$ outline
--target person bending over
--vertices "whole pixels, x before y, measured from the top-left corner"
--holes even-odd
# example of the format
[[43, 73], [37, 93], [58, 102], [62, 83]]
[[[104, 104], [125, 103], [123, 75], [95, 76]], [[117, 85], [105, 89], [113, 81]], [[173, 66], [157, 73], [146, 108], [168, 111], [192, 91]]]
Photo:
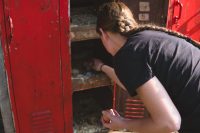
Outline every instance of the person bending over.
[[178, 131], [181, 133], [200, 133], [200, 125], [199, 127], [200, 119], [200, 52], [198, 43], [187, 37], [177, 32], [172, 31], [165, 28], [151, 25], [139, 25], [135, 20], [132, 13], [128, 7], [121, 2], [109, 2], [102, 5], [99, 10], [97, 17], [97, 25], [96, 29], [99, 34], [103, 44], [106, 49], [114, 58], [114, 66], [113, 68], [107, 65], [103, 64], [103, 62], [97, 59], [94, 60], [94, 69], [98, 71], [103, 71], [122, 88], [127, 90], [131, 96], [139, 95], [150, 115], [148, 118], [130, 120], [117, 115], [113, 115], [103, 110], [103, 115], [106, 115], [112, 121], [109, 123], [103, 122], [104, 126], [111, 129], [126, 129], [142, 133], [168, 133]]

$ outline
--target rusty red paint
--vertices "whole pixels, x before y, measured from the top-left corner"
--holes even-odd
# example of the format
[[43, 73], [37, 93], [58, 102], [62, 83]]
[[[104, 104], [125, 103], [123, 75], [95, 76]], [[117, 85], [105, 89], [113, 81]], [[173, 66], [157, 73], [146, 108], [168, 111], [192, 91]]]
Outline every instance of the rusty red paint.
[[125, 114], [128, 115], [144, 115], [144, 112], [132, 112], [126, 111]]
[[126, 103], [126, 106], [130, 106], [131, 108], [131, 106], [140, 107], [144, 107], [144, 104], [132, 103]]
[[[9, 88], [14, 116], [14, 120], [16, 128], [16, 133], [25, 133], [43, 131], [62, 132], [71, 133], [73, 132], [72, 121], [72, 97], [70, 67], [71, 68], [69, 50], [69, 37], [65, 32], [65, 30], [69, 31], [69, 25], [68, 4], [68, 0], [40, 0], [32, 1], [22, 0], [16, 5], [15, 0], [7, 0], [4, 4], [2, 0], [0, 4], [5, 6], [5, 10], [0, 12], [1, 16], [6, 15], [3, 19], [5, 23], [0, 22], [5, 28], [3, 32], [3, 46], [7, 71], [9, 79]], [[13, 26], [12, 32], [13, 36], [12, 40], [8, 42], [7, 38], [10, 36], [10, 24], [7, 18], [11, 18]], [[45, 122], [44, 124], [37, 126], [35, 125], [44, 119], [49, 121], [50, 126], [46, 127]], [[47, 114], [37, 116], [33, 115], [41, 112], [50, 112]]]
[[137, 111], [143, 111], [144, 109], [145, 108], [135, 107], [126, 107], [126, 110]]
[[5, 8], [8, 3], [8, 1], [6, 1], [0, 0], [0, 28], [1, 28], [0, 30], [1, 34], [0, 32], [1, 41], [0, 39], [2, 46], [4, 58], [4, 63], [6, 71], [8, 81], [9, 93], [10, 98], [11, 102], [12, 110], [14, 116], [13, 119], [15, 123], [15, 131], [17, 132], [21, 132], [19, 131], [18, 120], [16, 107], [14, 93], [12, 82], [12, 78], [10, 65], [10, 61], [8, 49], [7, 32], [7, 28], [8, 24], [6, 22], [8, 21], [6, 21], [9, 15], [9, 8]]
[[[167, 27], [173, 30], [179, 31], [180, 32], [198, 41], [200, 41], [200, 8], [200, 4], [199, 0], [189, 0], [191, 1], [185, 0], [170, 0], [168, 14]], [[174, 20], [176, 16], [178, 16], [181, 15], [179, 20], [174, 21]], [[180, 9], [179, 5], [182, 4], [182, 12]], [[180, 4], [177, 4], [178, 1]]]
[[69, 1], [67, 0], [60, 0], [60, 20], [61, 46], [61, 62], [62, 62], [61, 66], [62, 70], [63, 88], [63, 100], [64, 104], [63, 108], [64, 112], [65, 129], [65, 133], [71, 133], [73, 132], [73, 128], [72, 107], [72, 90], [71, 71], [71, 64], [70, 45], [70, 26], [69, 5]]
[[144, 114], [145, 114], [144, 112], [145, 110], [143, 102], [138, 98], [128, 98], [126, 99], [125, 110], [125, 117], [128, 118], [132, 119], [139, 118], [144, 118]]
[[143, 116], [139, 116], [129, 115], [125, 115], [126, 118], [135, 119], [140, 119], [145, 117]]
[[[50, 130], [60, 132], [71, 133], [73, 132], [72, 120], [72, 97], [71, 74], [71, 65], [69, 47], [70, 43], [69, 32], [69, 0], [36, 0], [32, 1], [22, 0], [0, 0], [0, 22], [1, 26], [0, 32], [5, 61], [6, 70], [8, 78], [9, 88], [16, 130], [16, 133], [27, 133], [36, 130], [35, 125], [39, 121], [35, 121], [35, 119], [42, 119], [48, 117], [47, 121], [50, 121], [51, 126]], [[170, 0], [168, 16], [167, 27], [181, 32], [197, 40], [200, 40], [200, 9], [199, 11], [200, 2], [197, 0], [185, 1], [187, 0], [180, 0], [183, 6], [180, 14], [180, 8], [176, 9], [174, 8], [176, 0]], [[142, 101], [137, 99], [127, 99], [127, 108], [132, 111], [126, 111], [126, 117], [142, 118], [144, 113]], [[178, 14], [181, 17], [175, 24], [172, 18]], [[42, 112], [48, 112], [47, 114], [35, 117], [34, 115]], [[114, 97], [113, 108], [115, 108], [115, 94]], [[135, 109], [141, 112], [133, 112]], [[116, 87], [114, 85], [114, 93]], [[48, 130], [50, 129], [40, 129], [43, 130]]]

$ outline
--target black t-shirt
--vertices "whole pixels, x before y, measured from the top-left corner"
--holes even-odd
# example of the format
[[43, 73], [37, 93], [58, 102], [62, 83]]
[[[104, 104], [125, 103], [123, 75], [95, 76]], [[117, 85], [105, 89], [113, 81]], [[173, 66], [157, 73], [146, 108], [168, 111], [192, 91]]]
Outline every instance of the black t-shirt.
[[159, 31], [145, 30], [136, 33], [130, 36], [124, 46], [118, 51], [114, 57], [114, 68], [117, 75], [120, 80], [124, 85], [127, 89], [131, 96], [136, 95], [136, 89], [143, 84], [149, 80], [153, 77], [156, 76], [165, 88], [180, 113], [182, 118], [181, 130], [190, 130], [192, 129], [200, 131], [200, 126], [197, 124], [200, 123], [200, 50], [192, 44], [181, 38], [164, 33]]

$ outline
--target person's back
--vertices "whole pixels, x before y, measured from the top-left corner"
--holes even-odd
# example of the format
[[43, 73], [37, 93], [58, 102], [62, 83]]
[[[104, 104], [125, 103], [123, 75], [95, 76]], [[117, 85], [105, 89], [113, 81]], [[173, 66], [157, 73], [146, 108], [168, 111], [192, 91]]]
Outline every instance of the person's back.
[[99, 34], [103, 44], [106, 49], [114, 58], [114, 69], [100, 61], [95, 61], [94, 69], [105, 73], [122, 88], [128, 90], [131, 96], [138, 95], [151, 116], [144, 119], [135, 119], [131, 120], [103, 112], [103, 116], [107, 116], [111, 122], [109, 123], [102, 122], [105, 127], [112, 129], [127, 129], [139, 132], [152, 133], [167, 133], [180, 130], [181, 133], [185, 131], [189, 133], [200, 132], [200, 125], [198, 128], [198, 124], [200, 121], [200, 107], [199, 80], [200, 70], [199, 65], [200, 53], [199, 48], [192, 46], [198, 44], [190, 38], [180, 33], [161, 27], [153, 25], [139, 25], [134, 18], [134, 16], [129, 8], [121, 2], [109, 2], [100, 6], [97, 16], [96, 30]]
[[[116, 66], [115, 70], [125, 70], [128, 72], [122, 74], [127, 75], [130, 74], [134, 74], [135, 79], [136, 83], [132, 83], [133, 77], [131, 82], [128, 78], [121, 79], [127, 84], [132, 86], [126, 88], [137, 88], [140, 82], [149, 76], [145, 76], [147, 75], [156, 76], [165, 88], [178, 110], [181, 115], [182, 119], [182, 123], [181, 130], [196, 130], [200, 131], [200, 127], [197, 125], [200, 120], [200, 49], [187, 41], [178, 37], [170, 35], [164, 32], [158, 31], [149, 30], [145, 30], [136, 33], [130, 36], [126, 43], [118, 52], [115, 56], [116, 65], [121, 64], [121, 66]], [[130, 94], [135, 95], [136, 93], [134, 89], [130, 89], [132, 90], [128, 90]], [[122, 69], [123, 65], [127, 62], [130, 64], [124, 66], [127, 69]], [[146, 68], [144, 64], [148, 64]], [[122, 75], [119, 71], [118, 75]], [[128, 60], [123, 60], [125, 58]]]

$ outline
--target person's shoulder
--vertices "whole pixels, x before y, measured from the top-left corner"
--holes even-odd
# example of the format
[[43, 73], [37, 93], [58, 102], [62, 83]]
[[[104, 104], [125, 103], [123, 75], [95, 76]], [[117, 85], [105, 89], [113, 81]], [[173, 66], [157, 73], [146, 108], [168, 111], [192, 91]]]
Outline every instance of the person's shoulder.
[[153, 38], [157, 36], [159, 36], [163, 34], [162, 32], [151, 30], [143, 30], [141, 31], [140, 31], [130, 35], [130, 39], [133, 40], [138, 40], [136, 39], [141, 40], [145, 41], [143, 40], [149, 40], [147, 39]]
[[135, 39], [142, 40], [144, 42], [150, 42], [148, 41], [155, 42], [162, 42], [163, 40], [167, 41], [165, 40], [173, 41], [177, 41], [181, 39], [175, 36], [171, 35], [170, 34], [163, 31], [151, 30], [144, 30], [139, 32], [137, 32], [134, 36], [133, 34], [130, 38], [133, 40]]
[[150, 30], [142, 30], [144, 31], [140, 31], [136, 33], [130, 35], [128, 41], [129, 45], [130, 44], [142, 46], [140, 45], [148, 43], [150, 40], [152, 41], [156, 38], [160, 36], [159, 34], [163, 34], [156, 31]]
[[148, 37], [150, 38], [153, 37], [162, 36], [166, 36], [167, 34], [165, 32], [153, 30], [145, 30], [138, 32], [137, 35], [138, 36], [145, 38], [149, 38]]

